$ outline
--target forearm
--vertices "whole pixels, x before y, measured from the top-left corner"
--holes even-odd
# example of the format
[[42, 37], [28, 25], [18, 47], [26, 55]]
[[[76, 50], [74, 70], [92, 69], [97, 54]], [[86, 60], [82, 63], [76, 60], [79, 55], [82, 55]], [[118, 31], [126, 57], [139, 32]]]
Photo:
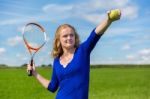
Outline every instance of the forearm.
[[104, 33], [111, 24], [113, 22], [107, 18], [103, 20], [102, 23], [97, 26], [95, 30], [96, 34], [100, 35]]
[[95, 31], [96, 33], [96, 34], [100, 35], [104, 33], [111, 24], [111, 23], [120, 19], [121, 15], [121, 10], [119, 9], [113, 9], [115, 10], [108, 11], [107, 14], [107, 18], [102, 21], [102, 23], [97, 26]]
[[47, 88], [49, 83], [50, 83], [50, 81], [46, 79], [35, 71], [34, 70], [33, 75], [45, 88]]

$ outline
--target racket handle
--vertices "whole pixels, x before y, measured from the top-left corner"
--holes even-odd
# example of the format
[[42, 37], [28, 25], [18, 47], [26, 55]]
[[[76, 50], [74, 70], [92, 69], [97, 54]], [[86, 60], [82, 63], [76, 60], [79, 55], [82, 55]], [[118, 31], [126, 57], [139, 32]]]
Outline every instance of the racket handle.
[[[29, 70], [28, 75], [28, 76], [32, 76], [32, 71], [34, 70]], [[30, 66], [33, 67], [33, 59], [31, 59], [30, 64]], [[32, 69], [33, 69], [34, 68], [32, 68]]]

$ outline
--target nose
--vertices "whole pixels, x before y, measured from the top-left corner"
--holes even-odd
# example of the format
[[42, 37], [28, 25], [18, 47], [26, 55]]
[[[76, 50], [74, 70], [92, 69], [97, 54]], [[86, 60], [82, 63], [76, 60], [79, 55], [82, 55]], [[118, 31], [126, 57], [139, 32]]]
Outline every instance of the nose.
[[73, 36], [69, 35], [67, 37], [68, 40], [72, 39], [72, 37]]

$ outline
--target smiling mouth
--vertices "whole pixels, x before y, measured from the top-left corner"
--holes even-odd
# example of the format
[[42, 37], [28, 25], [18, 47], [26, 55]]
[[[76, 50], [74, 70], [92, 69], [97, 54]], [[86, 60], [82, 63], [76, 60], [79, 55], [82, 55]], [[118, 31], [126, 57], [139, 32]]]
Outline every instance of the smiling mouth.
[[73, 41], [71, 40], [69, 41], [67, 41], [67, 43], [71, 43], [72, 45]]
[[67, 44], [73, 44], [73, 42], [67, 42]]

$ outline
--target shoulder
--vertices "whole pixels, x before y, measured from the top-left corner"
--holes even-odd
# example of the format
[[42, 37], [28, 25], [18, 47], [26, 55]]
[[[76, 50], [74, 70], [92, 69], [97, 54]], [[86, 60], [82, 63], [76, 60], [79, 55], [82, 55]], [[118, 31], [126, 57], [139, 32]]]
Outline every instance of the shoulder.
[[55, 57], [57, 58], [54, 58], [53, 63], [53, 68], [57, 68], [56, 67], [59, 61], [59, 57]]
[[54, 59], [54, 63], [58, 61], [59, 59], [59, 57], [55, 57]]

